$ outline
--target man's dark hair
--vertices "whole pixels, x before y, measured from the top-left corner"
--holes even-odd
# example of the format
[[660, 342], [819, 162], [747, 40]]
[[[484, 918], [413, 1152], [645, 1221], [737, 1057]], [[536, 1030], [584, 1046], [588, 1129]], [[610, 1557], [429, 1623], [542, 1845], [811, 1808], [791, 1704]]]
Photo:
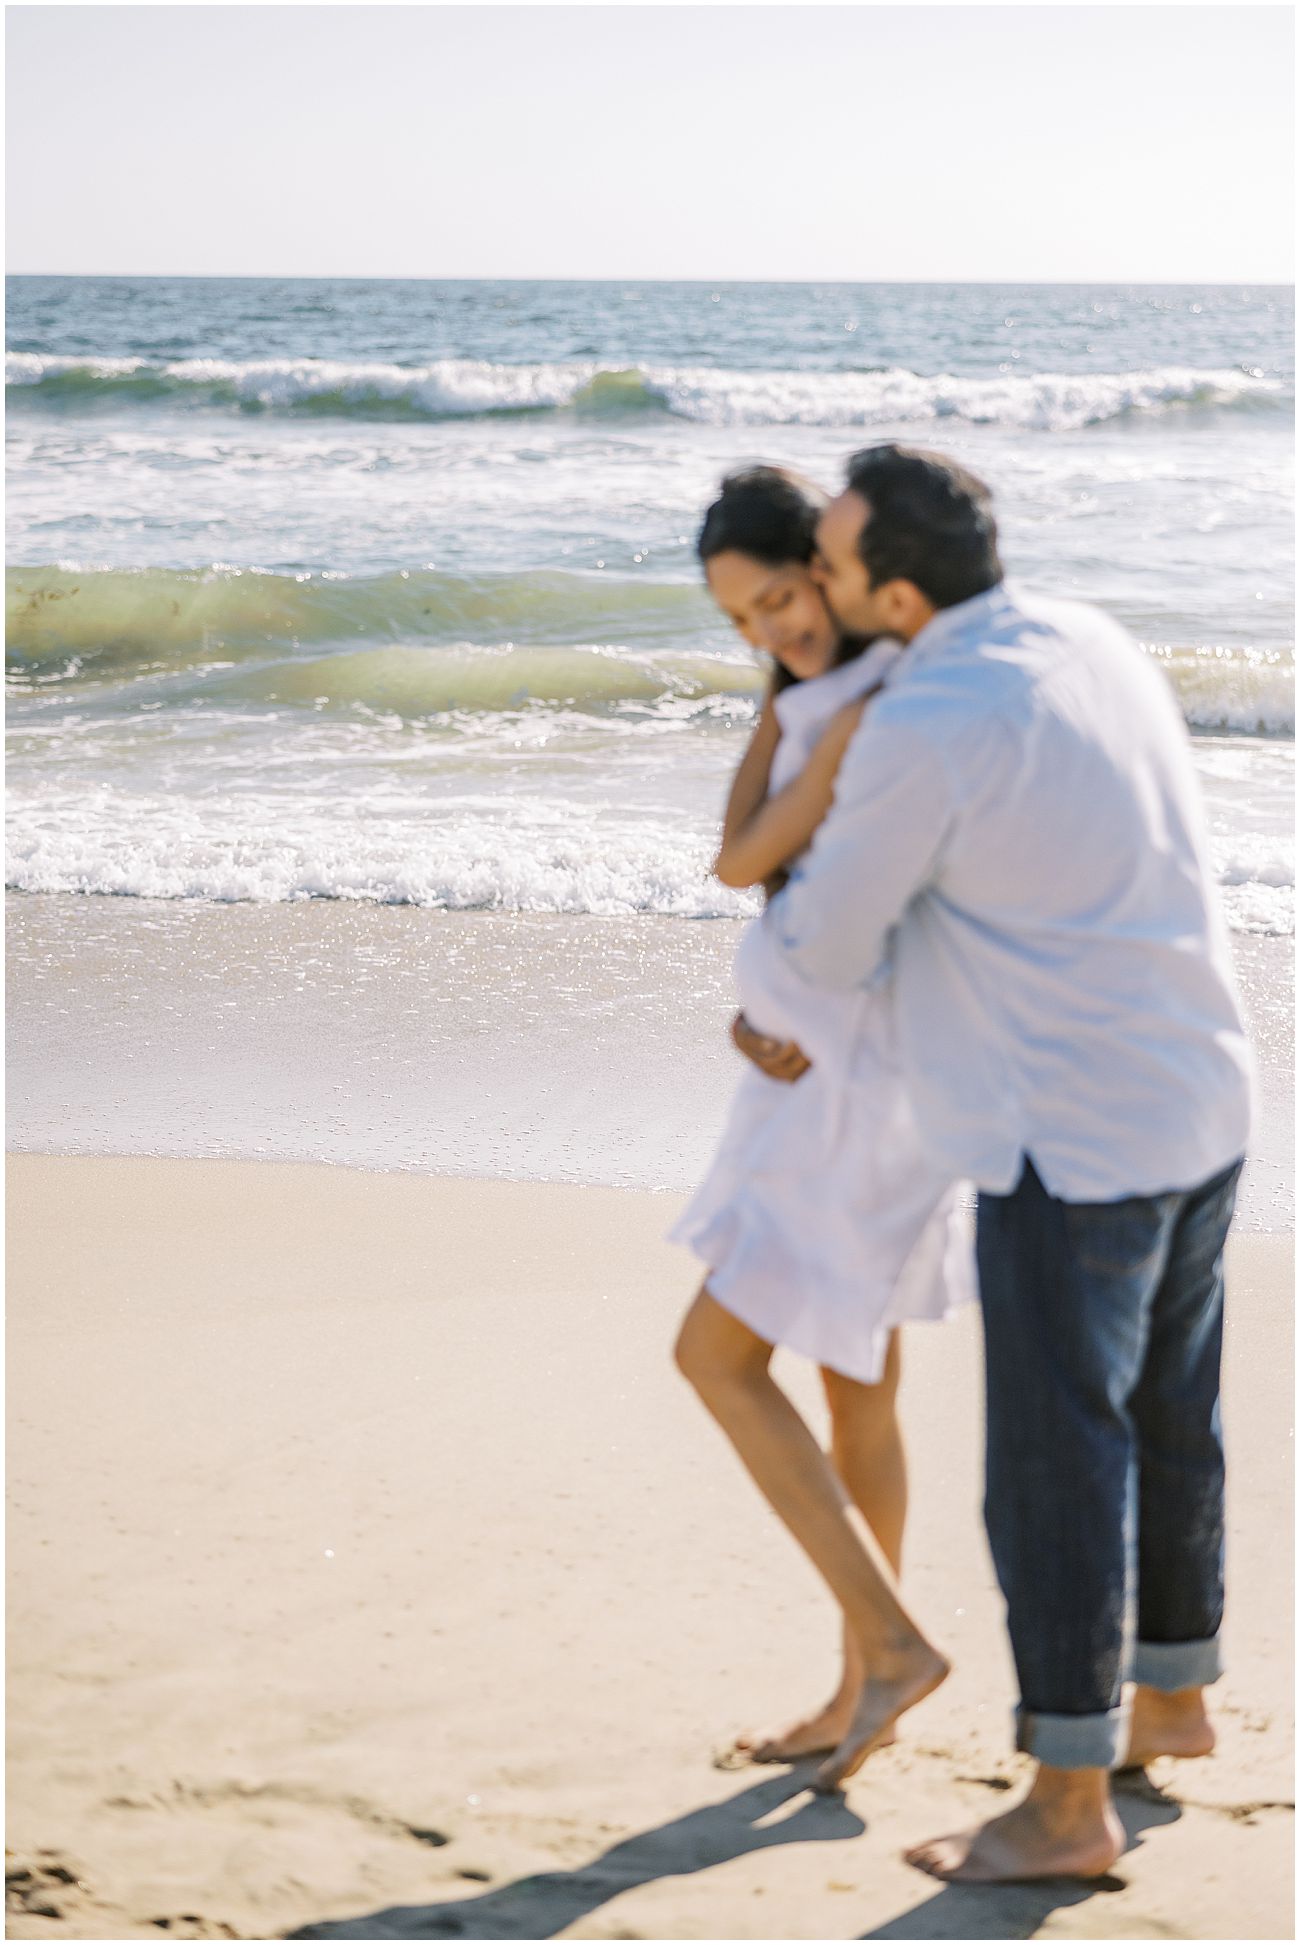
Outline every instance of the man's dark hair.
[[772, 567], [812, 561], [817, 523], [828, 499], [819, 487], [782, 468], [759, 465], [725, 477], [718, 498], [708, 507], [697, 541], [697, 555], [703, 564], [722, 552], [737, 551]]
[[853, 455], [847, 465], [847, 487], [867, 501], [870, 511], [859, 540], [859, 552], [873, 588], [895, 579], [909, 580], [938, 609], [952, 607], [994, 587], [1003, 577], [990, 489], [971, 472], [940, 453], [889, 443], [865, 449]]

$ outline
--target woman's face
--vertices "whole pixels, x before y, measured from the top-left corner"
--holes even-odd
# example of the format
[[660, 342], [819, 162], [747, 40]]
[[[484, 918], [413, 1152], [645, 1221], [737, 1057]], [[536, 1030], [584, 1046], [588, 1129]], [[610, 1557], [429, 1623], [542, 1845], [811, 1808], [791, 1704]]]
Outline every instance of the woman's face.
[[838, 644], [838, 630], [807, 565], [795, 562], [772, 567], [738, 551], [728, 550], [715, 555], [706, 565], [706, 579], [714, 599], [750, 646], [772, 655], [797, 679], [805, 679], [824, 673], [832, 664]]

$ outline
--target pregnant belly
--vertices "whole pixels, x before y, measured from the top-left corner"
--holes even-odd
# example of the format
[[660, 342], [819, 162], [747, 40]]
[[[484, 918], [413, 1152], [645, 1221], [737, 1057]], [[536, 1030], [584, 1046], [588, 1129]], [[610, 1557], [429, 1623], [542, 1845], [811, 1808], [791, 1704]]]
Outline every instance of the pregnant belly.
[[739, 944], [733, 971], [740, 1006], [751, 1026], [775, 1039], [795, 1041], [811, 1059], [848, 1059], [865, 996], [832, 992], [812, 987], [791, 970], [774, 948], [772, 937], [762, 918], [749, 922]]

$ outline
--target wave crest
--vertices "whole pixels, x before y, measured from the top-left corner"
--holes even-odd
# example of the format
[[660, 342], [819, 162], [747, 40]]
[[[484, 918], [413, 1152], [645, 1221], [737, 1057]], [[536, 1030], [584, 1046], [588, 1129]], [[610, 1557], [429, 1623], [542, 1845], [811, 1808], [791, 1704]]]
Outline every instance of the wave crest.
[[801, 424], [849, 429], [950, 420], [1045, 431], [1076, 429], [1134, 415], [1193, 409], [1255, 410], [1288, 407], [1293, 400], [1281, 381], [1242, 369], [1163, 367], [1120, 373], [1022, 374], [1003, 366], [980, 376], [922, 375], [904, 368], [841, 372], [745, 371], [703, 367], [605, 368], [593, 363], [512, 365], [472, 360], [443, 360], [422, 366], [296, 358], [243, 361], [196, 359], [159, 363], [140, 358], [76, 358], [9, 352], [6, 362], [7, 388], [37, 405], [148, 404], [164, 399], [199, 407], [373, 418], [443, 419], [515, 413], [566, 412], [580, 415], [656, 411], [714, 426]]
[[[602, 574], [538, 570], [512, 575], [460, 575], [431, 569], [355, 578], [216, 567], [207, 570], [19, 568], [6, 575], [7, 660], [14, 687], [27, 693], [115, 682], [128, 694], [133, 682], [168, 677], [171, 702], [206, 698], [368, 707], [412, 718], [458, 710], [488, 715], [532, 704], [602, 711], [624, 703], [664, 707], [729, 698], [746, 707], [762, 686], [757, 666], [746, 656], [710, 651], [716, 620], [704, 594], [691, 584], [615, 579]], [[1239, 646], [1142, 644], [1171, 680], [1187, 722], [1197, 729], [1278, 736], [1294, 734], [1294, 672], [1291, 652]]]
[[605, 573], [539, 569], [513, 574], [461, 574], [429, 568], [358, 577], [334, 573], [286, 573], [218, 564], [206, 569], [14, 567], [6, 571], [6, 626], [9, 655], [21, 664], [38, 664], [90, 651], [119, 663], [221, 647], [234, 650], [352, 640], [442, 643], [505, 640], [517, 634], [538, 646], [632, 635], [639, 643], [675, 642], [709, 624], [712, 609], [702, 591], [692, 584], [620, 579]]

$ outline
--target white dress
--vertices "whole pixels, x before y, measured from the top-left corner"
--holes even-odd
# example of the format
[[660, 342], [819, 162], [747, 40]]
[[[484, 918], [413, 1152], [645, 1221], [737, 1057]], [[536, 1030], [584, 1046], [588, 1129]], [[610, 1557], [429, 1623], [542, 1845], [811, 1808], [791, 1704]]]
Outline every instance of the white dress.
[[[773, 947], [771, 908], [745, 927], [734, 968], [740, 1004], [751, 1025], [771, 1037], [797, 1042], [813, 1065], [796, 1083], [773, 1081], [750, 1064], [741, 1078], [720, 1144], [707, 1176], [671, 1234], [709, 1265], [708, 1288], [714, 1299], [766, 1341], [787, 1346], [852, 1379], [874, 1384], [881, 1376], [891, 1330], [902, 1321], [943, 1318], [975, 1294], [973, 1250], [956, 1183], [924, 1153], [895, 1054], [891, 984], [846, 994], [815, 988], [798, 977]], [[835, 712], [886, 679], [900, 649], [882, 641], [854, 661], [779, 692], [773, 703], [781, 731], [768, 784], [772, 795], [794, 780]]]

